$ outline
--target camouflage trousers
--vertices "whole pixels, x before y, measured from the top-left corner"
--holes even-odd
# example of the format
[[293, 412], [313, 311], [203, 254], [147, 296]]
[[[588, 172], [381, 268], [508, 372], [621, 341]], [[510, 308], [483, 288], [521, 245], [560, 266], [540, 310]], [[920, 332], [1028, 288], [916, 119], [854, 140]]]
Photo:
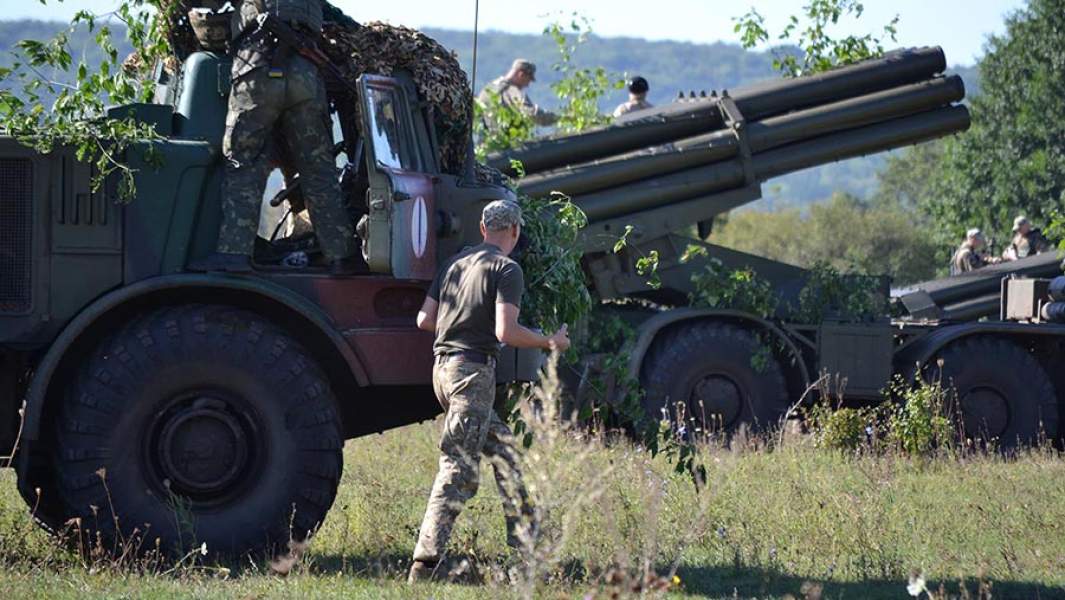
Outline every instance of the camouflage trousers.
[[443, 558], [455, 522], [465, 503], [475, 495], [479, 486], [480, 459], [482, 455], [491, 461], [500, 493], [507, 529], [508, 545], [518, 546], [522, 516], [531, 515], [527, 492], [522, 480], [517, 452], [511, 431], [493, 409], [495, 394], [495, 365], [484, 365], [462, 361], [442, 361], [438, 359], [433, 374], [434, 390], [446, 413], [440, 447], [439, 469], [434, 482], [413, 557], [417, 561], [435, 563]]
[[299, 176], [302, 195], [306, 201], [323, 253], [331, 260], [352, 256], [356, 249], [353, 225], [343, 203], [333, 149], [332, 126], [324, 84], [316, 67], [301, 56], [293, 55], [284, 62], [281, 77], [270, 77], [270, 69], [261, 66], [235, 79], [230, 96], [223, 150], [227, 160], [222, 195], [223, 218], [218, 244], [218, 252], [251, 255], [257, 234], [259, 217], [267, 178], [275, 166], [267, 151], [268, 144], [279, 134]]

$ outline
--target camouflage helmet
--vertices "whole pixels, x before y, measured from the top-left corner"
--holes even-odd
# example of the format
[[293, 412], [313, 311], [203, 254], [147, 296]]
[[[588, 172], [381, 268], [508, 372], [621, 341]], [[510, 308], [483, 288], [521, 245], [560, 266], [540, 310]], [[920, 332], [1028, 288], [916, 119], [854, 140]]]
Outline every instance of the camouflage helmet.
[[217, 52], [224, 51], [227, 43], [231, 36], [231, 15], [227, 13], [217, 13], [207, 8], [194, 8], [188, 12], [188, 18], [198, 43], [202, 50]]

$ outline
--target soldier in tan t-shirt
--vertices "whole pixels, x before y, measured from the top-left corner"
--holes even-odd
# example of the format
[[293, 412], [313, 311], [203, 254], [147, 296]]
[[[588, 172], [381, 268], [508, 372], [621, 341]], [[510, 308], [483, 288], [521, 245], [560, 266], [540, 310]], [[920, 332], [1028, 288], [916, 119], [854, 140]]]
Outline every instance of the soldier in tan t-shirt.
[[543, 336], [517, 323], [524, 285], [521, 267], [508, 256], [518, 242], [522, 223], [521, 210], [514, 202], [496, 201], [485, 206], [480, 227], [485, 242], [460, 253], [445, 264], [431, 286], [417, 320], [419, 328], [436, 333], [433, 379], [434, 391], [445, 412], [439, 468], [418, 537], [408, 581], [412, 583], [432, 576], [443, 556], [454, 524], [463, 504], [473, 497], [478, 488], [479, 461], [482, 454], [492, 459], [507, 523], [508, 543], [515, 546], [521, 516], [530, 512], [510, 429], [493, 410], [495, 395], [495, 363], [501, 342], [514, 347], [565, 351], [570, 345], [565, 325], [552, 336]]
[[550, 111], [544, 109], [532, 102], [528, 96], [527, 89], [536, 79], [536, 64], [524, 59], [518, 59], [513, 62], [510, 70], [507, 74], [492, 81], [480, 92], [477, 99], [482, 107], [490, 106], [494, 95], [506, 107], [520, 112], [531, 118], [536, 125], [543, 126], [549, 126], [555, 124], [558, 120], [558, 116]]

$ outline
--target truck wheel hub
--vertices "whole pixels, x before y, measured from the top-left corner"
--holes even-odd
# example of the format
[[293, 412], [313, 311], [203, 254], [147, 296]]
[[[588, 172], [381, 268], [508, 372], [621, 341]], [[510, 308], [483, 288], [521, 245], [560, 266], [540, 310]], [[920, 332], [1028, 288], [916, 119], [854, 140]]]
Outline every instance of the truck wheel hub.
[[713, 374], [702, 378], [695, 385], [692, 392], [689, 405], [690, 416], [700, 421], [708, 428], [713, 427], [728, 428], [739, 418], [742, 408], [742, 392], [739, 386], [730, 377], [720, 374]]
[[195, 500], [209, 502], [227, 495], [237, 486], [247, 473], [250, 451], [248, 421], [232, 403], [210, 395], [201, 395], [179, 403], [160, 417], [149, 451], [154, 453], [162, 484], [173, 493]]
[[997, 390], [990, 387], [976, 387], [965, 393], [960, 402], [961, 415], [965, 433], [968, 437], [979, 436], [986, 436], [990, 438], [1000, 437], [1005, 431], [1009, 423], [1009, 407], [1006, 397]]

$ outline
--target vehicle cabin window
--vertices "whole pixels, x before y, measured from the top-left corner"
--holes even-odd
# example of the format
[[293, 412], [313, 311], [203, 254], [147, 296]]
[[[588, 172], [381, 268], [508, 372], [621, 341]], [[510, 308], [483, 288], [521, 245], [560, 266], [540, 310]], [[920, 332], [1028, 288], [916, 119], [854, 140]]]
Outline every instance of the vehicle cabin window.
[[395, 91], [387, 88], [368, 87], [369, 98], [371, 135], [375, 156], [379, 165], [388, 168], [410, 170], [417, 170], [407, 142], [406, 125], [395, 97]]

